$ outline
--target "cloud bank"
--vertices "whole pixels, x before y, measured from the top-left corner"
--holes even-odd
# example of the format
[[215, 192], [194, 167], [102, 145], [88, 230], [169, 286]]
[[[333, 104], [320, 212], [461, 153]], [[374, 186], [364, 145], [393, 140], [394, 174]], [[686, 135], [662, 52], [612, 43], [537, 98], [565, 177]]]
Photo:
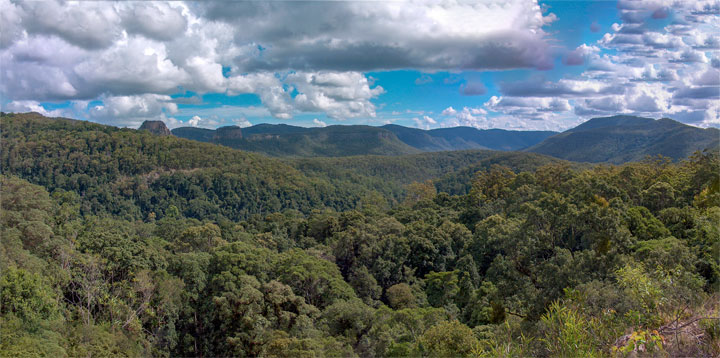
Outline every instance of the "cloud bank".
[[[552, 68], [550, 47], [541, 26], [552, 20], [542, 15], [540, 7], [532, 0], [461, 2], [446, 0], [391, 2], [108, 2], [22, 1], [0, 0], [0, 14], [3, 27], [0, 38], [0, 95], [8, 108], [51, 101], [72, 101], [76, 104], [100, 102], [78, 110], [89, 119], [120, 125], [136, 126], [144, 118], [170, 116], [177, 110], [168, 96], [189, 91], [197, 93], [256, 94], [274, 118], [288, 119], [299, 113], [321, 113], [335, 119], [377, 116], [373, 100], [385, 92], [381, 86], [376, 86], [362, 72], [411, 68], [425, 71], [530, 68]], [[470, 95], [477, 94], [482, 89], [468, 86], [464, 91]]]

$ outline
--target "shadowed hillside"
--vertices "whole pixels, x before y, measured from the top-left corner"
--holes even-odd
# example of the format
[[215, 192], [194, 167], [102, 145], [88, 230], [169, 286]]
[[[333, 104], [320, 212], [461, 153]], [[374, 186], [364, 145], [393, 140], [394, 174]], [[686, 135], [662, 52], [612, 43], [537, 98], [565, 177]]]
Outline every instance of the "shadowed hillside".
[[394, 125], [387, 125], [382, 127], [360, 126], [332, 126], [320, 128], [308, 128], [286, 125], [259, 124], [251, 127], [242, 129], [243, 139], [217, 139], [213, 130], [187, 127], [176, 128], [172, 132], [178, 137], [220, 144], [240, 149], [264, 153], [274, 156], [286, 156], [309, 157], [319, 156], [330, 157], [361, 155], [398, 155], [425, 152], [478, 149], [487, 149], [509, 151], [523, 149], [538, 143], [557, 132], [541, 131], [509, 131], [497, 129], [481, 130], [470, 127], [460, 127], [425, 130]]
[[529, 151], [552, 156], [573, 161], [622, 163], [641, 160], [647, 156], [661, 155], [677, 160], [686, 158], [696, 151], [711, 148], [717, 151], [720, 144], [720, 130], [713, 128], [704, 129], [683, 124], [667, 118], [656, 120], [631, 116], [615, 116], [611, 117], [592, 119], [574, 128], [551, 137], [527, 150]]
[[558, 132], [548, 131], [511, 131], [499, 129], [482, 130], [471, 127], [459, 127], [424, 130], [394, 125], [387, 125], [382, 127], [391, 131], [397, 135], [399, 139], [407, 144], [424, 151], [462, 150], [467, 149], [487, 149], [508, 151], [521, 150], [536, 144]]
[[395, 134], [382, 128], [355, 125], [351, 126], [332, 126], [321, 128], [305, 128], [286, 125], [276, 125], [262, 124], [240, 130], [243, 134], [242, 138], [222, 136], [218, 136], [212, 130], [185, 127], [174, 129], [173, 134], [180, 137], [219, 144], [233, 148], [262, 153], [273, 156], [286, 157], [314, 157], [318, 156], [329, 157], [360, 155], [399, 155], [417, 153], [421, 151], [406, 144], [399, 140]]

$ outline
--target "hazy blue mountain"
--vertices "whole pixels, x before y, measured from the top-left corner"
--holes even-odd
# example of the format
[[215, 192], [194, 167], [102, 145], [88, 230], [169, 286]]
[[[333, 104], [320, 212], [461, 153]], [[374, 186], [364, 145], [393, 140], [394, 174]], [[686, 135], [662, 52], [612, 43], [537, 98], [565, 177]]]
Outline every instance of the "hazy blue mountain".
[[233, 129], [235, 135], [229, 136], [218, 131], [228, 131], [223, 127], [215, 131], [205, 129], [191, 128], [184, 127], [173, 130], [173, 134], [180, 137], [219, 144], [238, 149], [263, 153], [274, 156], [314, 157], [316, 156], [331, 157], [361, 155], [398, 155], [420, 153], [421, 151], [400, 141], [394, 133], [385, 129], [376, 127], [356, 125], [346, 126], [332, 126], [317, 128], [307, 128], [285, 125], [260, 124], [253, 127]]
[[532, 152], [544, 154], [572, 161], [589, 162], [601, 162], [620, 163], [641, 160], [647, 156], [662, 155], [676, 160], [686, 158], [695, 151], [710, 148], [717, 150], [720, 145], [720, 130], [713, 128], [704, 129], [683, 124], [674, 120], [665, 118], [657, 120], [632, 116], [612, 116], [614, 117], [594, 118], [574, 128], [551, 137], [527, 150]]
[[320, 128], [307, 128], [288, 125], [259, 124], [251, 127], [241, 129], [242, 137], [229, 139], [218, 135], [212, 130], [187, 127], [177, 128], [172, 131], [176, 136], [200, 141], [217, 143], [239, 149], [260, 152], [276, 156], [297, 156], [301, 157], [320, 156], [342, 156], [372, 154], [379, 155], [397, 155], [424, 152], [475, 149], [510, 150], [520, 150], [538, 143], [557, 133], [546, 131], [509, 131], [496, 129], [488, 130], [480, 130], [470, 127], [461, 127], [425, 130], [394, 125], [387, 125], [382, 127], [360, 126], [332, 126]]
[[467, 149], [488, 149], [509, 151], [522, 149], [532, 146], [557, 133], [550, 131], [511, 131], [499, 129], [482, 130], [471, 127], [458, 127], [424, 130], [396, 125], [386, 125], [382, 127], [391, 131], [397, 135], [399, 139], [407, 144], [424, 151], [462, 150]]
[[212, 142], [213, 138], [215, 134], [215, 130], [207, 129], [203, 128], [189, 127], [179, 127], [171, 130], [172, 134], [178, 137], [204, 142]]
[[306, 132], [314, 128], [308, 128], [283, 124], [266, 124], [264, 123], [245, 128], [243, 128], [243, 133], [247, 136], [258, 134], [289, 134]]

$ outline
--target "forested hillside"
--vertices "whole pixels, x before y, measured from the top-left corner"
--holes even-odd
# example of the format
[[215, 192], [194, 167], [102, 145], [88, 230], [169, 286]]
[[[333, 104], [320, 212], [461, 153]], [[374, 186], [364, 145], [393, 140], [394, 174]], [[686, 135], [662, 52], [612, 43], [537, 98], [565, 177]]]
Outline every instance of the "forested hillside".
[[[32, 113], [3, 116], [3, 149], [0, 157], [4, 173], [17, 175], [52, 191], [59, 189], [77, 193], [83, 198], [82, 213], [106, 213], [141, 219], [149, 215], [162, 216], [170, 208], [180, 210], [185, 217], [204, 218], [246, 219], [253, 215], [292, 209], [306, 213], [325, 207], [340, 211], [355, 208], [380, 197], [390, 205], [402, 199], [407, 184], [438, 178], [469, 166], [488, 167], [493, 163], [487, 159], [507, 154], [489, 151], [475, 151], [426, 153], [409, 156], [360, 156], [341, 158], [317, 158], [281, 160], [219, 146], [167, 136], [157, 136], [142, 130], [123, 129], [68, 119], [51, 119]], [[534, 154], [518, 154], [517, 168], [526, 169], [557, 160]]]
[[677, 160], [685, 159], [695, 151], [709, 149], [720, 153], [720, 131], [716, 128], [700, 128], [691, 126], [666, 118], [657, 120], [631, 116], [615, 116], [603, 118], [594, 118], [574, 128], [551, 137], [527, 150], [568, 160], [587, 162], [608, 162], [617, 164], [641, 160], [647, 156], [661, 155]]
[[2, 116], [0, 288], [0, 356], [238, 356], [290, 357], [631, 356], [679, 356], [712, 357], [720, 355], [720, 226], [720, 159], [714, 151], [698, 152], [679, 163], [659, 158], [620, 165], [579, 165], [535, 154], [476, 151], [419, 154], [403, 157], [362, 157], [280, 160], [205, 143], [82, 122], [29, 115]]
[[[248, 128], [225, 127], [215, 130], [187, 127], [173, 129], [172, 133], [178, 137], [217, 144], [279, 157], [338, 157], [364, 155], [379, 155], [392, 156], [425, 152], [468, 150], [468, 149], [511, 151], [523, 150], [579, 162], [605, 162], [617, 164], [642, 160], [647, 156], [661, 155], [677, 160], [685, 159], [697, 150], [712, 149], [720, 152], [720, 131], [715, 128], [704, 129], [683, 124], [666, 118], [658, 120], [631, 116], [616, 116], [601, 118], [595, 118], [562, 133], [546, 131], [511, 131], [495, 129], [484, 130], [468, 127], [443, 128], [428, 130], [392, 125], [379, 127], [361, 126], [333, 126], [322, 128], [308, 128], [286, 125], [259, 124]], [[235, 135], [226, 135], [232, 131]]]
[[425, 130], [394, 125], [386, 125], [381, 127], [361, 126], [334, 126], [315, 128], [308, 128], [286, 125], [259, 124], [251, 127], [239, 129], [243, 134], [241, 138], [224, 138], [219, 133], [222, 128], [216, 130], [188, 127], [182, 127], [171, 130], [173, 134], [182, 138], [225, 145], [233, 148], [257, 152], [275, 156], [310, 157], [335, 157], [359, 155], [397, 155], [427, 152], [477, 149], [507, 150], [521, 150], [536, 144], [556, 133], [548, 131], [511, 131], [495, 129], [489, 130], [481, 130], [470, 127], [460, 127]]
[[382, 127], [396, 134], [400, 140], [413, 147], [426, 151], [437, 151], [479, 149], [486, 149], [510, 151], [515, 150], [521, 150], [541, 142], [545, 139], [557, 133], [550, 131], [513, 131], [497, 129], [489, 129], [483, 130], [472, 127], [463, 127], [441, 128], [426, 130], [405, 127], [397, 125], [386, 125]]
[[261, 153], [272, 156], [287, 157], [333, 157], [363, 155], [399, 155], [417, 153], [422, 151], [402, 142], [392, 132], [376, 127], [355, 125], [351, 126], [331, 126], [320, 128], [306, 128], [283, 125], [271, 125], [264, 124], [237, 130], [243, 133], [242, 137], [228, 137], [221, 134], [223, 127], [216, 130], [183, 127], [172, 130], [173, 134], [180, 137], [219, 144], [233, 148]]

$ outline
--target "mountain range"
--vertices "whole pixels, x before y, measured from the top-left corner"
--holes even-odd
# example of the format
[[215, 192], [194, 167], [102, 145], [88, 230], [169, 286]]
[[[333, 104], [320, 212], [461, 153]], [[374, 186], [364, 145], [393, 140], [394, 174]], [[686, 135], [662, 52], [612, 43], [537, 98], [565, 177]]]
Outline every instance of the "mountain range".
[[[380, 127], [357, 125], [342, 125], [308, 128], [286, 125], [259, 124], [248, 128], [230, 127], [222, 127], [215, 130], [190, 127], [181, 127], [172, 130], [172, 134], [183, 138], [225, 145], [233, 148], [264, 153], [273, 156], [292, 156], [303, 157], [326, 156], [332, 157], [370, 154], [375, 155], [400, 155], [426, 152], [477, 149], [516, 151], [532, 146], [557, 133], [549, 131], [511, 131], [498, 129], [482, 130], [470, 127], [460, 127], [425, 130], [394, 125], [387, 125]], [[233, 132], [241, 132], [242, 135], [227, 136]]]
[[[169, 135], [201, 142], [206, 142], [277, 157], [311, 158], [316, 157], [343, 157], [364, 155], [393, 156], [445, 151], [471, 150], [520, 151], [536, 153], [575, 162], [600, 163], [621, 163], [642, 160], [648, 156], [660, 155], [676, 160], [684, 159], [698, 151], [707, 150], [720, 151], [720, 130], [716, 128], [700, 128], [688, 125], [667, 118], [657, 119], [620, 115], [611, 117], [595, 118], [562, 133], [546, 131], [512, 131], [495, 129], [481, 130], [469, 127], [460, 127], [425, 130], [394, 125], [378, 127], [358, 125], [338, 125], [323, 127], [307, 128], [282, 124], [260, 124], [245, 128], [234, 126], [221, 127], [215, 130], [191, 127], [176, 128], [171, 131], [161, 121], [146, 121], [139, 129], [163, 136]], [[27, 118], [46, 118], [36, 113], [27, 113]]]
[[697, 150], [716, 149], [720, 147], [720, 130], [713, 128], [704, 129], [684, 124], [667, 118], [655, 119], [632, 116], [619, 115], [611, 117], [595, 118], [562, 133], [547, 131], [513, 131], [497, 129], [482, 130], [470, 127], [459, 127], [425, 130], [390, 124], [380, 127], [355, 125], [308, 128], [286, 125], [261, 124], [246, 128], [232, 127], [221, 127], [216, 130], [188, 127], [174, 128], [171, 133], [182, 138], [219, 144], [239, 149], [257, 152], [280, 157], [334, 157], [360, 155], [402, 155], [426, 152], [483, 149], [506, 151], [527, 151], [551, 156], [572, 161], [596, 163], [600, 162], [619, 163], [641, 160], [647, 156], [661, 155], [676, 160], [686, 158]]
[[677, 160], [686, 158], [696, 151], [711, 148], [717, 151], [720, 146], [720, 130], [713, 128], [704, 129], [688, 125], [666, 118], [656, 120], [648, 118], [621, 115], [611, 117], [595, 118], [567, 131], [555, 135], [527, 149], [527, 151], [543, 154], [572, 161], [620, 163], [641, 160], [647, 156], [655, 156], [660, 155]]

